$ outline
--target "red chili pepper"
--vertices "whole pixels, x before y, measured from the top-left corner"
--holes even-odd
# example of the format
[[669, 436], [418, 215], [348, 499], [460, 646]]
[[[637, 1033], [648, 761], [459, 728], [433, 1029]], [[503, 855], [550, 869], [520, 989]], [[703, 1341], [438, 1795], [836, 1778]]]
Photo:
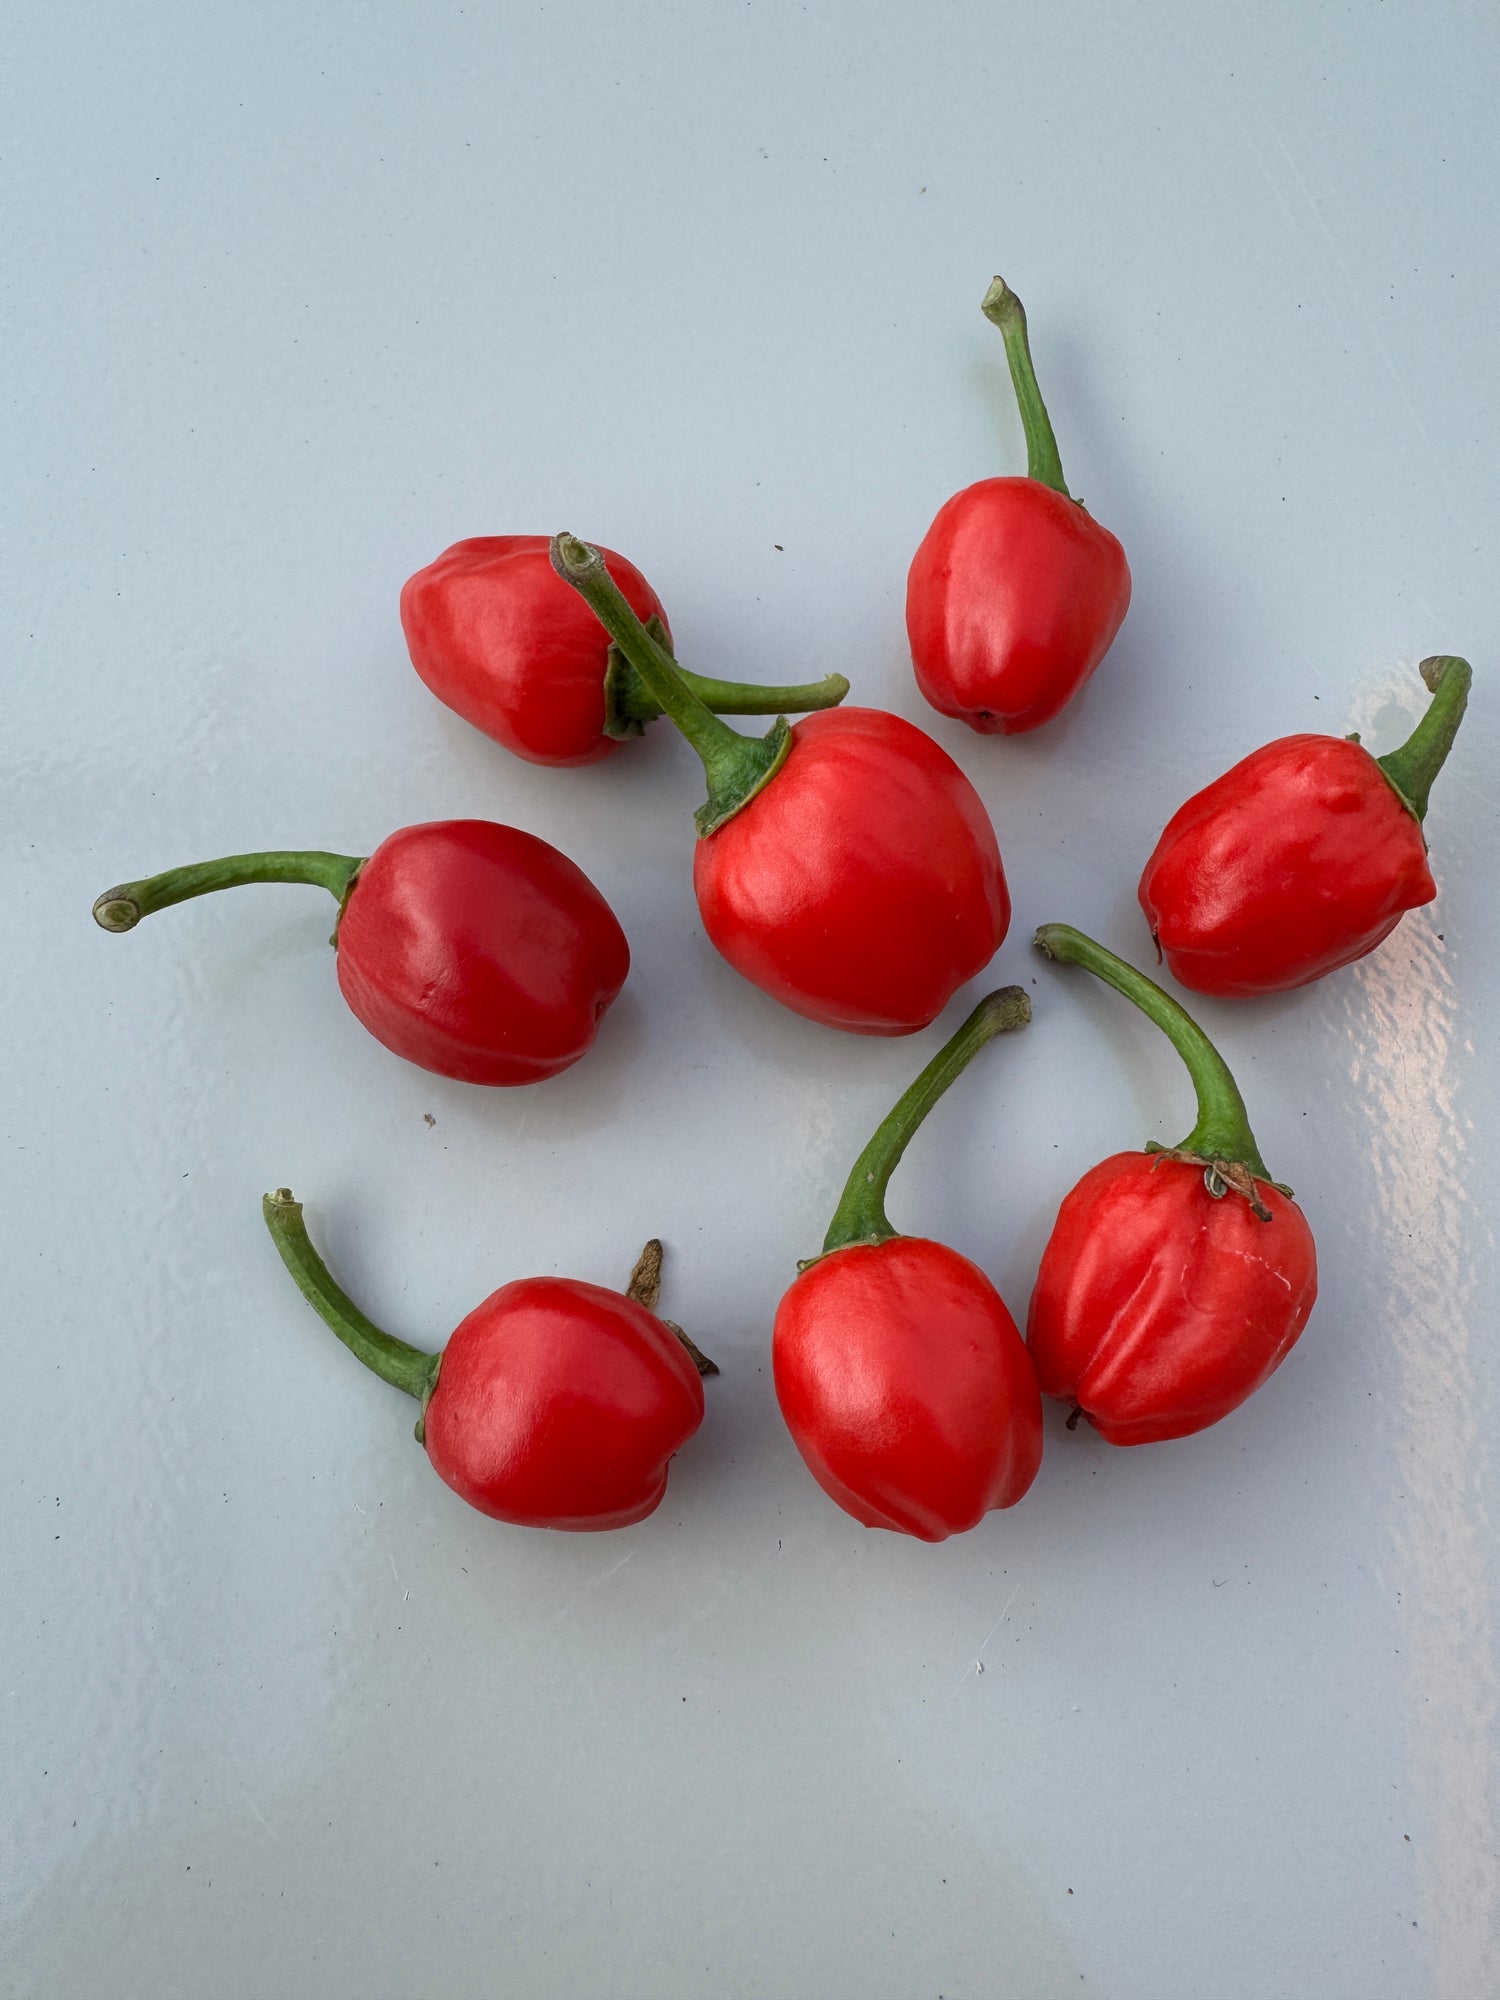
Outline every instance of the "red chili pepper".
[[611, 581], [600, 554], [565, 534], [553, 543], [553, 564], [581, 595], [704, 762], [710, 797], [698, 813], [694, 884], [706, 932], [725, 959], [753, 983], [798, 1014], [850, 1032], [896, 1036], [928, 1026], [962, 984], [985, 967], [1004, 937], [1011, 912], [998, 846], [982, 801], [952, 759], [923, 732], [899, 717], [857, 707], [814, 714], [792, 727], [781, 717], [763, 740], [743, 737], [702, 706]]
[[1247, 996], [1298, 988], [1362, 957], [1388, 937], [1406, 911], [1431, 901], [1436, 894], [1422, 828], [1432, 784], [1447, 755], [1465, 710], [1472, 674], [1467, 661], [1443, 655], [1423, 660], [1420, 671], [1434, 699], [1404, 746], [1377, 760], [1353, 738], [1306, 734], [1280, 739], [1254, 752], [1186, 803], [1167, 824], [1142, 875], [1137, 895], [1172, 976], [1195, 991], [1222, 996]]
[[1071, 927], [1050, 923], [1035, 938], [1047, 957], [1082, 966], [1122, 992], [1168, 1035], [1189, 1069], [1197, 1096], [1198, 1122], [1179, 1146], [1114, 1155], [1090, 1170], [1065, 1199], [1044, 1252], [1030, 1306], [1027, 1339], [1043, 1393], [1074, 1404], [1070, 1429], [1081, 1413], [1111, 1444], [1132, 1445], [1190, 1435], [1225, 1417], [1264, 1383], [1297, 1341], [1316, 1299], [1316, 1257], [1311, 1231], [1290, 1190], [1271, 1180], [1251, 1133], [1244, 1102], [1224, 1061], [1192, 1019], [1153, 982]]
[[340, 906], [334, 935], [339, 985], [353, 1013], [384, 1047], [426, 1069], [464, 1082], [512, 1086], [539, 1081], [568, 1068], [591, 1048], [601, 1016], [623, 986], [630, 963], [628, 941], [607, 902], [579, 867], [547, 842], [520, 830], [476, 819], [424, 823], [393, 833], [366, 859], [322, 852], [262, 852], [185, 867], [109, 890], [93, 905], [95, 918], [105, 930], [123, 933], [153, 911], [218, 889], [254, 883], [291, 882], [323, 886]]
[[[401, 619], [415, 671], [441, 702], [513, 753], [533, 763], [552, 766], [586, 766], [607, 757], [627, 739], [640, 736], [661, 710], [579, 599], [562, 588], [552, 568], [546, 536], [477, 537], [457, 543], [407, 581], [401, 593]], [[761, 687], [707, 679], [679, 670], [702, 701], [716, 711], [747, 714], [798, 712], [834, 705], [848, 692], [848, 680], [836, 675], [809, 686]], [[633, 564], [612, 551], [600, 551], [629, 606], [669, 651], [671, 642], [664, 611], [653, 589]]]
[[1028, 445], [1028, 475], [980, 480], [945, 502], [915, 555], [908, 578], [907, 627], [918, 686], [933, 707], [983, 733], [1023, 733], [1050, 721], [1076, 695], [1108, 651], [1128, 611], [1131, 575], [1120, 542], [1068, 494], [1052, 428], [1036, 381], [1022, 303], [997, 276], [983, 302], [983, 313], [1001, 330]]
[[425, 1352], [377, 1329], [339, 1287], [309, 1241], [300, 1204], [285, 1188], [264, 1197], [263, 1214], [279, 1253], [304, 1296], [338, 1337], [372, 1372], [420, 1401], [416, 1434], [439, 1476], [474, 1508], [519, 1526], [597, 1531], [630, 1525], [652, 1514], [666, 1490], [669, 1461], [701, 1425], [705, 1405], [699, 1373], [718, 1373], [681, 1332], [653, 1312], [662, 1246], [649, 1243], [625, 1294], [577, 1280], [530, 1277], [500, 1287], [462, 1320], [440, 1355]]
[[989, 1039], [1026, 1024], [1031, 1013], [1024, 990], [1011, 986], [986, 997], [905, 1094], [858, 1158], [818, 1257], [804, 1264], [777, 1311], [773, 1339], [774, 1378], [780, 1408], [800, 1453], [824, 1491], [857, 1521], [934, 1542], [975, 1527], [987, 1512], [1016, 1504], [1034, 1480], [1042, 1453], [1041, 1407], [1034, 1371], [1013, 1318], [980, 1268], [943, 1243], [897, 1234], [885, 1216], [885, 1188], [912, 1135], [945, 1090]]

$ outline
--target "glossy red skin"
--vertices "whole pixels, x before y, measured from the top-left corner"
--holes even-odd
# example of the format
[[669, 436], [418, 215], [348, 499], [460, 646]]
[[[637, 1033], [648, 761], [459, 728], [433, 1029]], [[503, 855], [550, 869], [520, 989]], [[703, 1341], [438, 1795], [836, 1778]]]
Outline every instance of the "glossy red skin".
[[1041, 1461], [1041, 1408], [1035, 1373], [1014, 1321], [985, 1273], [953, 1249], [928, 1239], [897, 1237], [877, 1246], [855, 1246], [829, 1253], [801, 1273], [780, 1302], [773, 1334], [774, 1379], [781, 1410], [802, 1457], [825, 1492], [857, 1521], [934, 1542], [973, 1528], [987, 1512], [1014, 1505], [1030, 1487]]
[[[476, 537], [457, 543], [409, 579], [401, 592], [400, 615], [413, 665], [426, 686], [447, 706], [515, 754], [536, 764], [569, 767], [596, 763], [619, 749], [621, 740], [605, 735], [605, 685], [610, 639], [589, 607], [552, 569], [547, 536]], [[642, 623], [666, 614], [648, 582], [630, 562], [612, 551], [600, 549], [609, 573]]]
[[537, 1082], [568, 1068], [592, 1046], [602, 1014], [623, 986], [630, 962], [628, 942], [608, 903], [574, 862], [544, 841], [517, 829], [477, 820], [454, 820], [407, 827], [388, 837], [362, 865], [336, 928], [337, 974], [345, 1000], [362, 1023], [387, 1049], [424, 1068], [465, 1082], [506, 1086]]
[[698, 1370], [670, 1329], [648, 1310], [612, 1290], [575, 1280], [531, 1277], [504, 1285], [470, 1313], [450, 1336], [424, 1418], [425, 1446], [435, 1470], [462, 1498], [487, 1515], [522, 1526], [598, 1531], [630, 1525], [653, 1513], [666, 1489], [669, 1460], [700, 1427], [706, 1405]]
[[1121, 543], [1078, 503], [1030, 477], [1002, 477], [980, 481], [955, 495], [942, 507], [913, 559], [908, 578], [907, 626], [916, 678], [924, 697], [941, 713], [958, 718], [980, 733], [1016, 734], [1035, 729], [1055, 717], [1092, 675], [1119, 631], [1130, 601], [1132, 579]]
[[1065, 1198], [1042, 1258], [1028, 1316], [1027, 1341], [1043, 1393], [1080, 1406], [1089, 1422], [1112, 1444], [1133, 1445], [1190, 1435], [1222, 1419], [1264, 1383], [1298, 1339], [1316, 1298], [1316, 1255], [1310, 1228], [1295, 1202], [1264, 1182], [1255, 1185], [1273, 1220], [1259, 1221], [1244, 1198], [1233, 1191], [1216, 1200], [1207, 1192], [1202, 1165], [1134, 1152], [1113, 1155], [1092, 1169]]
[[1280, 739], [1252, 753], [1189, 801], [1171, 818], [1143, 872], [1137, 895], [1173, 976], [1190, 989], [1219, 996], [1250, 996], [1298, 988], [1364, 956], [1388, 936], [1407, 910], [1429, 902], [1437, 895], [1420, 826], [1367, 750], [1342, 738], [1308, 734]]
[[742, 975], [798, 1014], [834, 1027], [870, 1035], [902, 1035], [927, 1027], [959, 987], [987, 965], [1006, 934], [1010, 904], [995, 834], [979, 796], [948, 754], [912, 723], [879, 710], [841, 708], [812, 714], [794, 724], [788, 759], [763, 790], [695, 850], [694, 883], [705, 928], [714, 946]]

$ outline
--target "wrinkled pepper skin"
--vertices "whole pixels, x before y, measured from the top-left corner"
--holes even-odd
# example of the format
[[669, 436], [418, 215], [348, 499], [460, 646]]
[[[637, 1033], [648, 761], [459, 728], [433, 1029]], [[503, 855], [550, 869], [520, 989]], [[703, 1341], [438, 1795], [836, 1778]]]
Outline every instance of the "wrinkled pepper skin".
[[591, 1531], [627, 1526], [651, 1515], [666, 1491], [669, 1462], [703, 1422], [705, 1399], [698, 1371], [675, 1335], [656, 1315], [618, 1292], [577, 1280], [531, 1277], [502, 1286], [459, 1323], [446, 1345], [423, 1420], [424, 1446], [438, 1475], [473, 1507], [494, 1518], [522, 1526]]
[[607, 902], [578, 866], [547, 842], [520, 830], [485, 821], [457, 819], [408, 827], [388, 837], [361, 866], [342, 909], [336, 933], [338, 981], [347, 1003], [368, 1031], [392, 1052], [430, 1071], [470, 1083], [507, 1086], [537, 1082], [564, 1070], [588, 1052], [603, 1014], [624, 984], [631, 960], [625, 935]]
[[1006, 934], [1011, 908], [996, 837], [984, 805], [956, 763], [927, 734], [901, 718], [875, 709], [845, 708], [812, 714], [793, 725], [791, 752], [771, 782], [695, 848], [694, 885], [707, 936], [732, 967], [789, 1009], [826, 1025], [860, 1034], [892, 1036], [911, 1033], [932, 1023], [956, 990], [988, 964]]
[[895, 1236], [880, 1244], [851, 1246], [826, 1254], [798, 1276], [780, 1303], [773, 1334], [774, 1380], [780, 1407], [798, 1450], [824, 1492], [857, 1521], [934, 1543], [971, 1529], [988, 1513], [1019, 1502], [1036, 1477], [1042, 1453], [1041, 1404], [1032, 1363], [1006, 1305], [982, 1271], [955, 1250], [929, 1239]]
[[1265, 1181], [1253, 1185], [1271, 1220], [1262, 1220], [1234, 1189], [1215, 1199], [1206, 1189], [1203, 1163], [1127, 1151], [1094, 1166], [1065, 1198], [1044, 1252], [1030, 1306], [1026, 1338], [1042, 1393], [1074, 1404], [1105, 1440], [1124, 1447], [1187, 1436], [1214, 1424], [1244, 1402], [1279, 1366], [1303, 1330], [1317, 1295], [1316, 1256], [1310, 1228], [1296, 1203]]
[[1436, 893], [1421, 826], [1369, 752], [1354, 742], [1315, 733], [1282, 738], [1252, 753], [1183, 805], [1167, 824], [1141, 876], [1138, 900], [1174, 979], [1192, 990], [1216, 996], [1244, 997], [1295, 989], [1357, 960], [1382, 943], [1407, 911], [1432, 901]]
[[[400, 616], [412, 662], [420, 678], [440, 701], [512, 753], [532, 763], [571, 768], [600, 762], [620, 747], [620, 740], [605, 733], [609, 639], [587, 607], [553, 572], [546, 536], [500, 536], [461, 540], [408, 580], [401, 593]], [[641, 622], [667, 619], [655, 592], [633, 564], [613, 551], [601, 550], [610, 573]]]
[[906, 605], [907, 628], [917, 685], [932, 707], [983, 734], [1025, 733], [1052, 720], [1089, 680], [1119, 631], [1131, 599], [1131, 578], [1123, 547], [1078, 502], [1031, 477], [995, 477], [975, 483], [945, 502], [910, 564]]

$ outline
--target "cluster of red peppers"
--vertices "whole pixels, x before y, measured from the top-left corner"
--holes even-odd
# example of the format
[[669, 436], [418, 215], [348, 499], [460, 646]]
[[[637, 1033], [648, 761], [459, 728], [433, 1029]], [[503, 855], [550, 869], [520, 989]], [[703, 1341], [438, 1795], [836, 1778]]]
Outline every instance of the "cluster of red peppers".
[[[1197, 1121], [1179, 1145], [1115, 1154], [1088, 1171], [1063, 1201], [1042, 1256], [1023, 1335], [985, 1273], [948, 1245], [895, 1232], [884, 1212], [888, 1180], [919, 1125], [984, 1044], [1031, 1019], [1021, 987], [990, 993], [929, 1062], [856, 1160], [819, 1254], [804, 1263], [777, 1310], [772, 1345], [776, 1393], [791, 1436], [818, 1484], [856, 1521], [938, 1541], [1021, 1499], [1042, 1461], [1044, 1394], [1119, 1446], [1179, 1438], [1218, 1422], [1265, 1382], [1302, 1332], [1316, 1296], [1316, 1252], [1305, 1216], [1263, 1163], [1231, 1072], [1196, 1022], [1154, 981], [1068, 925], [1045, 924], [1034, 942], [1049, 960], [1083, 967], [1130, 999], [1175, 1045], [1196, 1091]], [[399, 610], [414, 668], [438, 699], [514, 754], [544, 766], [592, 765], [665, 715], [702, 759], [708, 796], [696, 815], [694, 889], [708, 940], [743, 977], [801, 1017], [858, 1035], [897, 1036], [925, 1029], [1001, 947], [1011, 908], [996, 834], [981, 799], [953, 758], [921, 728], [879, 709], [842, 706], [847, 680], [763, 686], [705, 678], [680, 665], [658, 595], [626, 558], [563, 534], [460, 541], [405, 584]], [[609, 904], [575, 862], [532, 833], [463, 819], [399, 829], [367, 856], [270, 850], [175, 869], [106, 891], [93, 908], [103, 929], [124, 932], [153, 911], [224, 887], [294, 881], [333, 894], [337, 980], [351, 1011], [385, 1048], [426, 1069], [468, 1083], [507, 1087], [543, 1082], [583, 1058], [630, 970], [629, 944]], [[382, 1333], [341, 1290], [309, 1242], [299, 1203], [285, 1189], [264, 1198], [265, 1221], [300, 1290], [361, 1361], [420, 1403], [416, 1433], [442, 1479], [479, 1510], [520, 1525], [599, 1530], [641, 1521], [662, 1499], [671, 1458], [701, 1425], [709, 1363], [680, 1328], [656, 1315], [662, 1247], [649, 1243], [624, 1293], [551, 1276], [510, 1281], [473, 1310], [436, 1355]], [[1377, 760], [1353, 738], [1290, 735], [1254, 751], [1172, 815], [1142, 873], [1138, 896], [1159, 958], [1183, 987], [1220, 997], [1300, 987], [1362, 957], [1436, 892], [1421, 823], [1468, 701], [1469, 664], [1444, 655], [1421, 663], [1431, 703], [1407, 744]], [[996, 278], [982, 310], [1001, 332], [1027, 444], [1027, 474], [981, 480], [944, 503], [910, 564], [905, 613], [917, 685], [934, 708], [984, 734], [1028, 732], [1052, 720], [1095, 673], [1126, 617], [1132, 585], [1122, 545], [1068, 493], [1017, 296]], [[773, 716], [760, 737], [733, 729], [725, 714]]]

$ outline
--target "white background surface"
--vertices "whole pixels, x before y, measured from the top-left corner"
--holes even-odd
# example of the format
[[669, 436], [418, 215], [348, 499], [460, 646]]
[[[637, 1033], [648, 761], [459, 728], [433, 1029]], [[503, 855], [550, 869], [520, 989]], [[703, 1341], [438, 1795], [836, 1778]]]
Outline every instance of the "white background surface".
[[[1496, 717], [1496, 16], [1489, 5], [603, 5], [182, 5], [21, 5], [9, 27], [4, 752], [6, 1313], [0, 1987], [17, 1995], [636, 2000], [1110, 1995], [1110, 2000], [1465, 2000], [1500, 1989], [1496, 1641]], [[1188, 792], [1267, 737], [1319, 726], [1390, 748], [1419, 712], [1418, 658], [1452, 649], [1476, 662], [1475, 704], [1428, 821], [1441, 897], [1360, 968], [1282, 1002], [1197, 1009], [1238, 1070], [1266, 1156], [1296, 1186], [1319, 1240], [1323, 1295], [1299, 1350], [1250, 1407], [1191, 1442], [1121, 1453], [1050, 1418], [1044, 1470], [1023, 1506], [938, 1549], [858, 1529], [817, 1493], [778, 1422], [767, 1363], [771, 1313], [874, 1121], [938, 1041], [855, 1042], [784, 1015], [719, 964], [698, 932], [688, 878], [696, 764], [663, 729], [601, 770], [553, 774], [518, 764], [435, 705], [407, 666], [395, 608], [403, 577], [459, 536], [568, 527], [630, 553], [665, 598], [684, 659], [709, 671], [796, 679], [831, 671], [932, 729], [978, 783], [999, 827], [1017, 914], [991, 980], [1036, 978], [1034, 1028], [986, 1055], [911, 1152], [892, 1214], [981, 1260], [1019, 1315], [1057, 1200], [1095, 1158], [1191, 1123], [1176, 1058], [1113, 997], [1032, 961], [1031, 928], [1068, 918], [1145, 962], [1133, 883], [1161, 822]], [[89, 923], [92, 896], [120, 877], [246, 847], [367, 849], [400, 823], [462, 813], [507, 819], [560, 843], [601, 883], [631, 935], [636, 969], [591, 1058], [539, 1090], [485, 1094], [404, 1068], [343, 1009], [316, 891], [262, 888], [165, 913], [125, 940]], [[295, 1295], [259, 1222], [260, 1193], [288, 1181], [350, 1288], [392, 1330], [433, 1344], [495, 1284], [533, 1270], [620, 1284], [647, 1233], [670, 1244], [665, 1302], [724, 1367], [656, 1518], [604, 1539], [509, 1531], [464, 1509], [411, 1444], [409, 1408], [344, 1355]], [[976, 308], [994, 269], [1021, 290], [1071, 485], [1128, 546], [1135, 605], [1098, 680], [1059, 724], [1018, 742], [977, 739], [920, 704], [904, 657], [904, 569], [933, 511], [961, 483], [1025, 464], [999, 342]]]

